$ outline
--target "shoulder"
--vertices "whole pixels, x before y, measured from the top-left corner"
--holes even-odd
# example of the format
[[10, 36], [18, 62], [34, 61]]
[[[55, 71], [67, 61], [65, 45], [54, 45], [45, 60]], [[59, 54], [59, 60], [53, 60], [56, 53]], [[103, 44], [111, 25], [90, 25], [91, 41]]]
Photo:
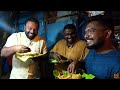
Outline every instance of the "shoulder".
[[90, 49], [88, 53], [84, 59], [85, 62], [89, 61], [87, 60], [92, 60], [95, 53], [96, 52], [92, 49]]
[[86, 44], [86, 42], [82, 40], [78, 40], [77, 42], [81, 44]]
[[7, 38], [14, 38], [14, 39], [21, 33], [13, 33]]
[[76, 43], [77, 45], [84, 46], [86, 47], [87, 43], [86, 42], [82, 40], [78, 40]]
[[114, 50], [112, 53], [113, 58], [120, 62], [120, 51], [118, 50]]
[[120, 57], [120, 51], [118, 50], [114, 50], [110, 53], [114, 56], [116, 56]]
[[87, 58], [93, 56], [94, 56], [95, 52], [96, 54], [95, 50], [91, 49], [89, 49], [89, 51], [86, 57]]
[[46, 40], [42, 37], [38, 35], [32, 40], [36, 42], [39, 41], [44, 41]]
[[111, 58], [111, 63], [112, 63], [119, 66], [120, 68], [120, 51], [116, 50], [114, 50], [111, 55], [110, 60]]
[[62, 39], [57, 42], [66, 42], [66, 40], [64, 39]]
[[57, 44], [62, 44], [66, 43], [65, 39], [62, 39], [58, 41]]
[[22, 32], [15, 32], [17, 33], [12, 33], [11, 36], [13, 36], [24, 35], [26, 33]]
[[89, 49], [89, 51], [88, 55], [92, 55], [96, 53], [94, 49]]

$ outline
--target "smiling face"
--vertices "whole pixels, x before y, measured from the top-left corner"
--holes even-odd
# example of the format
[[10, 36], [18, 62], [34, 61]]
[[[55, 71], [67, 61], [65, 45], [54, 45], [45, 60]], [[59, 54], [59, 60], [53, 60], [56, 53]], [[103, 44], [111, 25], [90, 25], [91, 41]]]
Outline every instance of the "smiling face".
[[87, 42], [87, 47], [90, 49], [96, 49], [100, 48], [104, 45], [104, 41], [106, 37], [105, 34], [106, 36], [105, 32], [106, 33], [105, 27], [101, 25], [96, 21], [93, 21], [89, 23], [86, 27], [85, 32], [85, 36], [84, 36]]
[[68, 44], [74, 44], [74, 43], [76, 40], [76, 31], [73, 29], [65, 29], [64, 32], [64, 37]]
[[28, 21], [25, 26], [25, 33], [27, 37], [31, 40], [32, 40], [37, 36], [38, 32], [38, 23], [32, 21]]

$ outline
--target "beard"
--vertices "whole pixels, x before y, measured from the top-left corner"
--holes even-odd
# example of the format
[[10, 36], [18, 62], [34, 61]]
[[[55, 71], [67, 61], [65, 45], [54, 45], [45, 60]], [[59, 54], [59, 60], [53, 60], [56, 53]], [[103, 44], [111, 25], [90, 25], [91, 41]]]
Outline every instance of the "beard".
[[102, 47], [102, 44], [94, 44], [96, 45], [87, 46], [88, 49], [95, 49], [96, 50]]
[[77, 37], [75, 36], [76, 37], [69, 38], [65, 38], [65, 40], [66, 40], [68, 44], [74, 44], [76, 41]]
[[73, 44], [75, 41], [71, 39], [70, 39], [66, 41], [68, 42], [66, 43]]
[[87, 46], [88, 49], [95, 49], [96, 50], [100, 48], [104, 45], [104, 40], [100, 38], [100, 39], [97, 40], [97, 42], [90, 46]]
[[29, 38], [31, 40], [33, 40], [37, 35], [38, 34], [32, 33], [25, 31], [25, 33], [28, 39]]

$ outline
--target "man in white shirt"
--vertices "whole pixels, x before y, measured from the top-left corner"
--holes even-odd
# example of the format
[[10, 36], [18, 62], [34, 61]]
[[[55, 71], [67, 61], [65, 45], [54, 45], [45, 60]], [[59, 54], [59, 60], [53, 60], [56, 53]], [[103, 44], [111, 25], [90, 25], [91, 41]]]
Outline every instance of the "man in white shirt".
[[10, 36], [8, 38], [6, 43], [2, 49], [1, 52], [1, 57], [7, 57], [13, 55], [12, 62], [12, 70], [10, 75], [10, 79], [33, 79], [40, 78], [40, 70], [39, 65], [38, 63], [33, 61], [32, 59], [28, 59], [28, 60], [24, 62], [21, 60], [17, 58], [16, 57], [16, 53], [21, 53], [32, 52], [36, 52], [42, 54], [46, 54], [47, 52], [47, 48], [46, 43], [44, 39], [42, 37], [38, 36], [39, 25], [39, 21], [37, 19], [33, 18], [30, 18], [26, 21], [25, 26], [25, 31], [23, 32], [14, 33]]

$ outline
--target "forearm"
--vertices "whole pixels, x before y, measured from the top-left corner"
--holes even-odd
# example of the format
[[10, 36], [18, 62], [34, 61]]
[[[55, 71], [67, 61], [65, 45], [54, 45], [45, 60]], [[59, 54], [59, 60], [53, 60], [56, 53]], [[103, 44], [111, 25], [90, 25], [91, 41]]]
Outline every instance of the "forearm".
[[15, 47], [13, 46], [11, 47], [3, 47], [1, 50], [1, 57], [7, 57], [16, 53]]
[[49, 53], [49, 58], [51, 59], [55, 58], [53, 59], [60, 60], [67, 60], [67, 58], [63, 56], [58, 53], [52, 52]]
[[49, 54], [49, 58], [54, 58], [54, 52], [50, 52]]

